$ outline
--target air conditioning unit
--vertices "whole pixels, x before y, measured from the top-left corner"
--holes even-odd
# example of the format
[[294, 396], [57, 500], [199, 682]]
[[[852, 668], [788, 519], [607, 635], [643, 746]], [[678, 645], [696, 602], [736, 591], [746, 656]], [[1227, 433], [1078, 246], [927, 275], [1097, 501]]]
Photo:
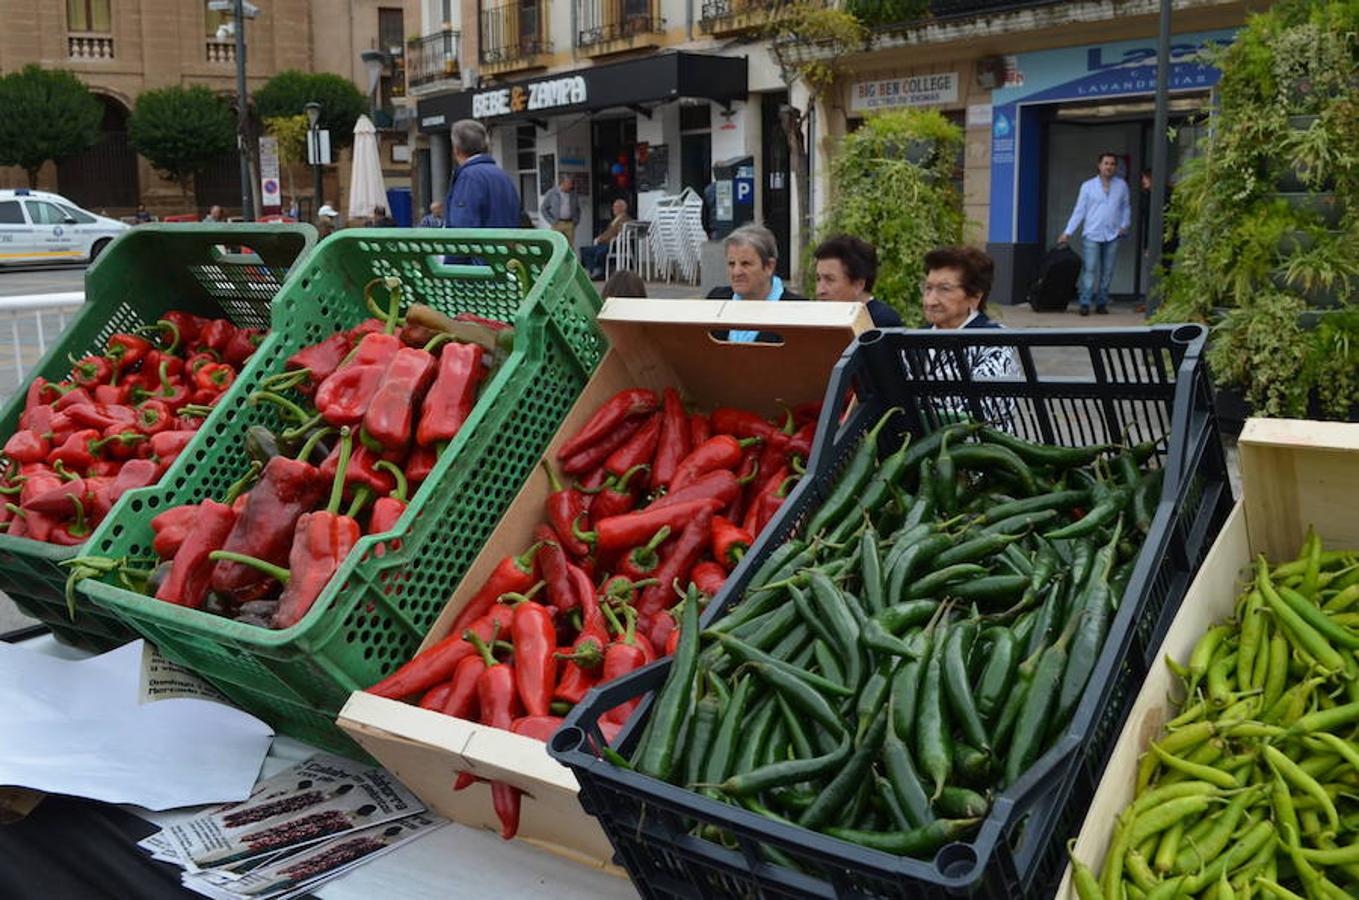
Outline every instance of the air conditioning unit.
[[975, 75], [977, 86], [984, 90], [994, 90], [1002, 86], [1005, 80], [1006, 64], [1004, 57], [996, 55], [990, 55], [979, 58], [975, 65]]

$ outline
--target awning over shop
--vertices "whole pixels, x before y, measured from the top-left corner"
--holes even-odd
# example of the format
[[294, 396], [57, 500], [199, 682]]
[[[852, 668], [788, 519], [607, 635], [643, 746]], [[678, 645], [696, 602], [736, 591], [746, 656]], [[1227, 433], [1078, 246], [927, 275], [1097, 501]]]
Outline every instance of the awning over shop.
[[460, 119], [474, 118], [489, 124], [511, 121], [530, 122], [568, 113], [593, 111], [616, 107], [629, 108], [686, 98], [704, 99], [724, 104], [747, 97], [747, 60], [743, 57], [719, 56], [685, 52], [669, 52], [631, 60], [504, 83], [497, 86], [438, 95], [421, 99], [417, 106], [421, 132], [443, 131]]

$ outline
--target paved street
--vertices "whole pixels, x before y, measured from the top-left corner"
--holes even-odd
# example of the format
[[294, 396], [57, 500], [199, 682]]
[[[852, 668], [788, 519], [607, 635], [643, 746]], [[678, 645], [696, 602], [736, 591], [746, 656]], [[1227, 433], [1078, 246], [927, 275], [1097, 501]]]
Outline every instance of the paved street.
[[85, 266], [81, 265], [62, 265], [58, 266], [11, 268], [0, 266], [0, 297], [82, 290]]

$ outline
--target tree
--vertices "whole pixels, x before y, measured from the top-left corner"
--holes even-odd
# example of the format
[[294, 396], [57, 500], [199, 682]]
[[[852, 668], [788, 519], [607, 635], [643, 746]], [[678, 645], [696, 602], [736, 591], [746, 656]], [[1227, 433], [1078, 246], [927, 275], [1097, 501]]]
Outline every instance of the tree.
[[845, 138], [831, 161], [831, 198], [823, 235], [849, 233], [877, 246], [879, 265], [874, 295], [899, 311], [907, 324], [922, 322], [917, 286], [924, 276], [923, 255], [936, 246], [960, 243], [963, 223], [962, 203], [953, 179], [957, 155], [962, 146], [962, 131], [935, 110], [909, 110], [888, 111], [869, 117], [862, 127]]
[[[772, 8], [766, 34], [770, 39], [771, 51], [790, 94], [797, 83], [805, 84], [808, 94], [807, 109], [813, 109], [824, 92], [833, 86], [840, 72], [840, 62], [845, 55], [864, 48], [868, 37], [868, 30], [852, 13], [812, 0], [779, 3]], [[808, 176], [806, 130], [807, 113], [789, 103], [780, 111], [789, 144], [790, 164], [801, 218], [796, 258], [803, 258], [810, 241], [810, 186]]]
[[178, 182], [187, 199], [191, 176], [231, 151], [236, 147], [236, 123], [229, 103], [204, 86], [196, 85], [191, 87], [173, 86], [145, 92], [139, 96], [128, 122], [129, 139], [132, 146], [160, 172]]
[[329, 130], [332, 146], [346, 146], [352, 141], [353, 129], [357, 118], [368, 111], [368, 100], [352, 82], [338, 75], [327, 73], [305, 73], [295, 70], [286, 70], [273, 77], [253, 95], [257, 113], [264, 119], [305, 115], [305, 104], [315, 101], [321, 105], [319, 128]]
[[295, 115], [264, 118], [264, 126], [267, 134], [275, 139], [280, 166], [285, 174], [287, 181], [289, 195], [295, 198], [296, 194], [294, 186], [291, 166], [306, 160], [307, 138], [310, 127], [306, 115]]
[[38, 172], [46, 161], [62, 159], [85, 151], [98, 142], [103, 114], [102, 104], [73, 73], [62, 70], [45, 70], [34, 63], [23, 69], [0, 78], [0, 165], [19, 166], [26, 170], [30, 187], [37, 187]]

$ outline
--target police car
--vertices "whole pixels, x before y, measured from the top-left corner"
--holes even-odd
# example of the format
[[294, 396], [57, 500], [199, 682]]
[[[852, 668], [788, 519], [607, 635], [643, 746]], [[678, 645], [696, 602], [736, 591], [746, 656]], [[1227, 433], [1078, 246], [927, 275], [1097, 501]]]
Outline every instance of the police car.
[[63, 262], [92, 262], [109, 243], [130, 226], [117, 220], [89, 213], [59, 194], [27, 189], [0, 189], [0, 265]]

